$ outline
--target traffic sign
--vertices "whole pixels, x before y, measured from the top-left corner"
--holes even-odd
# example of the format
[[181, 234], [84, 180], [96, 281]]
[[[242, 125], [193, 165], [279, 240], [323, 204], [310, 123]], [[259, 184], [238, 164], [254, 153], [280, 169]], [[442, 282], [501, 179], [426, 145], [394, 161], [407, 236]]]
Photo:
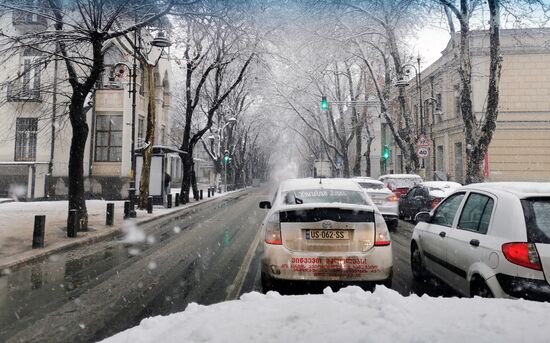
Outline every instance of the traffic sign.
[[430, 149], [425, 147], [418, 147], [416, 153], [417, 151], [417, 156], [420, 158], [427, 158], [430, 154]]
[[429, 139], [423, 134], [421, 134], [418, 139], [416, 144], [418, 148], [429, 148], [431, 145], [431, 143]]

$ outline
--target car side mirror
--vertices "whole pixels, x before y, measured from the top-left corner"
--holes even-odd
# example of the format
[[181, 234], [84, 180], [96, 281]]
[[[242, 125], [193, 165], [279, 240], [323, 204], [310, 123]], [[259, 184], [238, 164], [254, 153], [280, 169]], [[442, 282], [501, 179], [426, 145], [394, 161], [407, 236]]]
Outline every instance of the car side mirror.
[[415, 219], [416, 222], [423, 222], [430, 223], [432, 218], [429, 212], [420, 212], [416, 214]]
[[262, 201], [259, 203], [259, 207], [263, 209], [271, 209], [272, 205], [271, 205], [270, 201]]

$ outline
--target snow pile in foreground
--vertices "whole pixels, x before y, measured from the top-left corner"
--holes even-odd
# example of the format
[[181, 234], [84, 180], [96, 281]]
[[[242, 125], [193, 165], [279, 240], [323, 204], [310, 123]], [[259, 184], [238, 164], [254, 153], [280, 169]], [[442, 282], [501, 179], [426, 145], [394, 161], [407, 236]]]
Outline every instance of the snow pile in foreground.
[[392, 290], [379, 286], [374, 293], [366, 292], [357, 287], [348, 287], [334, 294], [328, 287], [322, 295], [282, 296], [275, 292], [270, 292], [266, 295], [255, 293], [244, 294], [240, 300], [206, 306], [190, 304], [185, 311], [164, 317], [159, 316], [143, 320], [139, 326], [125, 331], [105, 340], [104, 342], [266, 342], [484, 342], [514, 342], [528, 340], [532, 342], [548, 341], [548, 324], [550, 320], [550, 304], [520, 300], [437, 298], [412, 296], [404, 297]]

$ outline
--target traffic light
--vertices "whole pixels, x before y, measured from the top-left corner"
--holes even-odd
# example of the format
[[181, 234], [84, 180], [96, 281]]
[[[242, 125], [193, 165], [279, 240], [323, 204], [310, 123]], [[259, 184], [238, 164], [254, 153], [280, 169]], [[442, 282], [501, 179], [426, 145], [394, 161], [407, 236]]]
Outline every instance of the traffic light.
[[385, 160], [389, 159], [391, 152], [390, 147], [387, 145], [385, 145], [383, 151], [383, 159]]
[[321, 107], [322, 110], [328, 110], [328, 101], [326, 96], [322, 96]]
[[231, 158], [229, 156], [229, 152], [227, 151], [225, 151], [223, 160], [224, 164], [228, 164], [230, 162]]

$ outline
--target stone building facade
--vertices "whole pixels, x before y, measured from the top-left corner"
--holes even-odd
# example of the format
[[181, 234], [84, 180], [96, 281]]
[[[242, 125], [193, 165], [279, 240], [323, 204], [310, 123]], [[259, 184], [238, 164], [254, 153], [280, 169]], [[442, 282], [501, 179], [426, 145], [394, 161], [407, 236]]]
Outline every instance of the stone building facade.
[[[9, 57], [3, 56], [4, 62], [0, 67], [0, 161], [0, 197], [15, 196], [21, 199], [64, 198], [68, 191], [68, 164], [72, 132], [68, 116], [68, 98], [70, 90], [63, 61], [48, 61], [43, 67], [28, 71], [37, 52], [28, 49]], [[135, 148], [139, 149], [144, 142], [149, 94], [146, 88], [145, 64], [137, 63], [136, 107], [134, 121], [132, 117], [131, 79], [130, 74], [133, 63], [133, 51], [129, 42], [117, 38], [106, 45], [105, 70], [93, 93], [87, 100], [87, 121], [89, 128], [84, 161], [85, 191], [88, 198], [97, 197], [116, 199], [127, 197], [131, 163], [132, 122], [135, 128]], [[142, 52], [148, 53], [148, 64], [158, 62], [154, 70], [156, 89], [157, 113], [155, 145], [165, 145], [171, 125], [171, 95], [172, 71], [166, 50], [159, 59], [160, 48], [143, 48]], [[6, 11], [0, 17], [0, 24], [3, 31], [15, 35], [44, 29], [49, 23], [30, 19], [16, 20], [17, 11]], [[141, 31], [141, 37], [145, 46], [153, 37], [147, 32]], [[120, 67], [120, 63], [125, 63], [127, 67]], [[118, 70], [112, 69], [118, 64]]]
[[[489, 147], [484, 166], [487, 181], [550, 181], [550, 29], [511, 29], [501, 31], [501, 51], [503, 59], [500, 86], [499, 114], [493, 139]], [[460, 81], [458, 73], [457, 44], [455, 49], [450, 40], [448, 45], [436, 62], [421, 71], [422, 114], [420, 110], [418, 86], [413, 78], [406, 89], [407, 108], [411, 111], [418, 128], [423, 121], [425, 134], [431, 141], [430, 156], [423, 161], [422, 175], [427, 179], [448, 179], [463, 183], [465, 177], [467, 148], [465, 144], [464, 126], [460, 112]], [[488, 83], [489, 49], [489, 38], [486, 31], [473, 31], [472, 35], [471, 48], [473, 107], [477, 117], [482, 118], [485, 112]], [[383, 143], [392, 146], [392, 156], [386, 167], [388, 172], [403, 172], [401, 153], [393, 141], [388, 128], [383, 125]], [[392, 106], [393, 115], [402, 129], [405, 125], [399, 118], [398, 106]], [[397, 100], [397, 91], [395, 91], [395, 103]]]

